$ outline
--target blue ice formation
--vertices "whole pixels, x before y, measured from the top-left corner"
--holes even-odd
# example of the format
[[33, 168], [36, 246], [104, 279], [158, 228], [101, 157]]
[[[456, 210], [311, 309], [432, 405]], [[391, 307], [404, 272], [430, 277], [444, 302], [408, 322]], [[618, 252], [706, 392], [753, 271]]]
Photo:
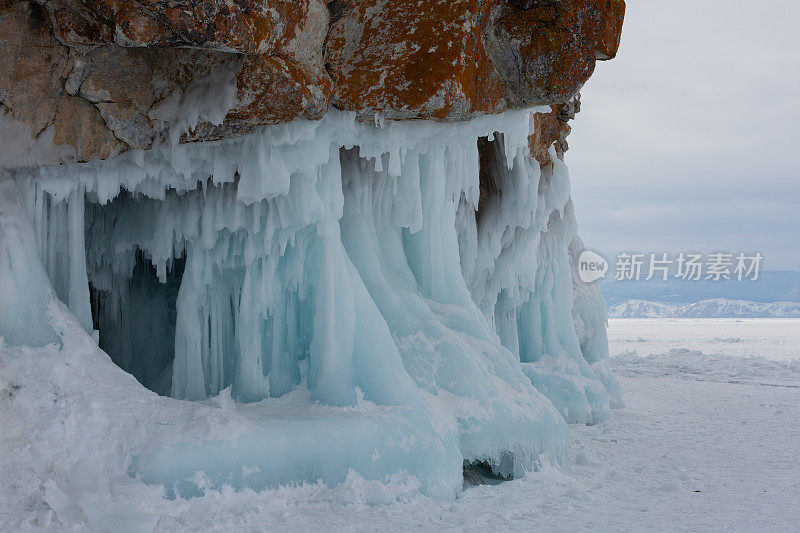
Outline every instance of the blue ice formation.
[[[425, 493], [450, 498], [460, 489], [464, 462], [484, 462], [502, 477], [518, 476], [537, 467], [545, 453], [552, 462], [565, 464], [569, 422], [592, 422], [605, 418], [619, 401], [620, 389], [609, 369], [604, 306], [598, 289], [575, 278], [573, 263], [582, 246], [576, 234], [567, 167], [551, 152], [551, 164], [541, 167], [530, 155], [528, 144], [530, 109], [454, 124], [425, 121], [361, 123], [351, 113], [331, 112], [324, 119], [269, 126], [240, 138], [193, 144], [165, 144], [148, 151], [132, 151], [106, 161], [32, 169], [3, 180], [0, 189], [0, 310], [0, 334], [9, 343], [42, 345], [55, 340], [45, 315], [51, 288], [89, 333], [99, 328], [99, 342], [115, 362], [153, 390], [177, 399], [203, 401], [231, 392], [248, 430], [225, 439], [192, 435], [152, 444], [130, 459], [130, 473], [149, 483], [164, 483], [173, 494], [193, 495], [206, 486], [265, 487], [304, 481], [341, 482], [351, 468], [370, 480], [405, 472], [418, 478]], [[29, 318], [14, 321], [6, 310], [19, 306]]]

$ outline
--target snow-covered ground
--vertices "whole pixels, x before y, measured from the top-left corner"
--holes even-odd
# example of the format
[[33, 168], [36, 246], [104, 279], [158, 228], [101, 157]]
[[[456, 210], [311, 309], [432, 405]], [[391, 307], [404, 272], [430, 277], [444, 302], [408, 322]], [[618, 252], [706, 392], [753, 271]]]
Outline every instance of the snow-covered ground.
[[699, 350], [708, 355], [717, 354], [741, 357], [758, 357], [780, 362], [785, 362], [800, 358], [800, 319], [692, 319], [672, 318], [650, 319], [613, 319], [609, 320], [609, 350], [612, 357], [632, 351], [643, 357], [653, 354], [664, 354], [676, 349]]
[[[398, 476], [388, 484], [366, 481], [352, 474], [344, 485], [331, 489], [318, 484], [258, 492], [209, 491], [205, 497], [170, 501], [138, 486], [111, 479], [111, 490], [118, 504], [128, 496], [135, 511], [130, 525], [146, 526], [157, 519], [156, 531], [371, 530], [557, 530], [676, 531], [739, 530], [797, 531], [800, 525], [800, 360], [800, 320], [616, 320], [610, 322], [612, 365], [625, 390], [626, 407], [616, 411], [612, 420], [593, 426], [571, 425], [570, 473], [550, 467], [519, 480], [467, 489], [456, 501], [441, 501], [418, 495], [415, 480]], [[15, 442], [5, 442], [0, 450], [0, 465], [6, 469], [0, 483], [0, 530], [13, 531], [24, 527], [85, 530], [69, 513], [80, 513], [54, 479], [37, 488], [13, 455]], [[30, 470], [45, 471], [28, 448], [23, 455], [33, 459]], [[55, 513], [47, 502], [57, 507], [63, 495], [61, 514]], [[82, 479], [81, 484], [91, 486], [95, 479]], [[4, 474], [16, 474], [25, 479], [11, 479]], [[124, 531], [119, 521], [112, 530]]]

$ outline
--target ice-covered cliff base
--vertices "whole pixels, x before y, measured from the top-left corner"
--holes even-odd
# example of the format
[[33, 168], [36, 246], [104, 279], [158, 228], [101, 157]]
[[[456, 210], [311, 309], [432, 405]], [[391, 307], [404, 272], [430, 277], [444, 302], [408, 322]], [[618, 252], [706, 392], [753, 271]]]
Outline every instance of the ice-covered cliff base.
[[[505, 478], [536, 468], [543, 456], [563, 463], [569, 422], [592, 422], [607, 416], [620, 391], [608, 369], [604, 304], [597, 290], [573, 278], [569, 255], [580, 249], [570, 200], [567, 168], [555, 157], [543, 168], [528, 154], [529, 110], [453, 124], [420, 121], [356, 123], [352, 114], [330, 113], [322, 120], [271, 126], [247, 137], [202, 144], [167, 145], [89, 164], [39, 168], [0, 182], [0, 327], [7, 366], [19, 369], [13, 386], [30, 389], [59, 383], [47, 393], [81, 398], [57, 407], [60, 418], [81, 429], [96, 462], [111, 475], [123, 470], [148, 483], [165, 484], [168, 494], [194, 495], [211, 486], [262, 487], [302, 481], [338, 483], [353, 469], [364, 478], [382, 480], [397, 474], [415, 477], [425, 493], [451, 498], [461, 487], [462, 463], [483, 462]], [[48, 364], [23, 364], [29, 347], [50, 344]], [[130, 380], [91, 344], [99, 329], [99, 348], [161, 398]]]

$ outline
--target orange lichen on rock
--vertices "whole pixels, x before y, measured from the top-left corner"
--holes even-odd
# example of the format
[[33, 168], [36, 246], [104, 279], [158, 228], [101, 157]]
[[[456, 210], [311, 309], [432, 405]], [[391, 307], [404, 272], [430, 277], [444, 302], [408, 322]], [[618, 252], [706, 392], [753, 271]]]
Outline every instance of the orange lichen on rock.
[[576, 98], [565, 104], [552, 105], [550, 113], [532, 113], [532, 120], [533, 130], [528, 139], [529, 148], [532, 156], [543, 166], [551, 163], [550, 150], [551, 146], [555, 145], [556, 155], [561, 158], [568, 148], [566, 137], [570, 134], [571, 128], [568, 123], [580, 109], [580, 99]]
[[[125, 149], [126, 145], [118, 140], [106, 126], [95, 106], [85, 99], [71, 96], [65, 92], [63, 74], [71, 65], [69, 49], [59, 43], [53, 35], [51, 22], [45, 10], [37, 4], [26, 2], [15, 2], [0, 13], [0, 119], [0, 141], [13, 141], [18, 148], [24, 144], [23, 133], [30, 135], [31, 146], [41, 138], [51, 139], [53, 146], [49, 149], [26, 153], [0, 153], [0, 159], [13, 162], [9, 166], [57, 163], [63, 160], [86, 161], [92, 158], [107, 158]], [[6, 140], [5, 135], [16, 138]]]
[[483, 113], [496, 113], [508, 108], [565, 102], [572, 98], [593, 72], [595, 60], [613, 57], [618, 46], [625, 0], [489, 0], [420, 0], [415, 2], [383, 0], [336, 0], [330, 4], [334, 19], [326, 43], [327, 67], [335, 81], [334, 106], [355, 111], [363, 118], [378, 112], [390, 118], [425, 118], [461, 120]]
[[327, 67], [335, 83], [334, 105], [367, 116], [377, 112], [392, 118], [465, 119], [477, 113], [502, 111], [503, 87], [486, 54], [482, 41], [483, 26], [489, 15], [489, 4], [475, 0], [421, 0], [414, 3], [390, 0], [349, 0], [345, 2], [333, 2], [334, 17], [326, 44]]
[[576, 94], [592, 73], [597, 59], [609, 59], [615, 55], [618, 47], [625, 6], [624, 0], [563, 0], [556, 2], [541, 0], [515, 0], [496, 5], [494, 12], [496, 22], [486, 35], [487, 48], [494, 64], [503, 77], [509, 103], [513, 107], [566, 102]]
[[200, 47], [214, 50], [252, 54], [267, 51], [278, 51], [281, 46], [294, 38], [305, 21], [314, 0], [238, 0], [234, 2], [222, 0], [50, 0], [46, 5], [59, 21], [58, 25], [65, 41], [76, 44], [99, 43], [115, 43], [122, 46], [143, 46]]
[[237, 79], [238, 91], [238, 105], [228, 113], [226, 120], [260, 124], [286, 122], [303, 115], [311, 119], [319, 119], [326, 112], [328, 99], [332, 91], [332, 84], [328, 76], [316, 76], [292, 63], [278, 57], [266, 55], [257, 55], [248, 57]]
[[233, 2], [210, 0], [49, 0], [43, 4], [22, 1], [8, 2], [0, 13], [0, 45], [4, 53], [0, 60], [0, 72], [7, 73], [0, 82], [0, 100], [3, 114], [24, 124], [35, 135], [54, 125], [56, 140], [73, 149], [65, 161], [82, 160], [94, 156], [103, 158], [128, 148], [148, 148], [166, 138], [168, 125], [155, 118], [164, 99], [178, 100], [196, 81], [228, 79], [236, 86], [236, 97], [223, 124], [215, 126], [202, 122], [185, 140], [228, 137], [248, 132], [258, 125], [289, 121], [299, 117], [320, 118], [326, 110], [333, 88], [321, 57], [328, 26], [328, 12], [322, 0], [240, 0]]
[[229, 137], [251, 132], [258, 125], [290, 121], [300, 117], [319, 119], [330, 106], [355, 112], [360, 120], [371, 120], [377, 114], [394, 119], [466, 120], [478, 115], [544, 104], [557, 106], [552, 113], [537, 115], [531, 149], [539, 161], [546, 161], [549, 147], [555, 142], [558, 150], [566, 148], [567, 120], [563, 111], [593, 71], [596, 60], [612, 58], [618, 50], [625, 0], [353, 0], [153, 0], [0, 0], [0, 113], [38, 136], [53, 129], [55, 141], [67, 147], [63, 161], [103, 158], [128, 148], [148, 148], [168, 135], [156, 108], [168, 99], [180, 101], [201, 80], [223, 80], [236, 97], [226, 102], [221, 125], [202, 121], [180, 139], [188, 141]]

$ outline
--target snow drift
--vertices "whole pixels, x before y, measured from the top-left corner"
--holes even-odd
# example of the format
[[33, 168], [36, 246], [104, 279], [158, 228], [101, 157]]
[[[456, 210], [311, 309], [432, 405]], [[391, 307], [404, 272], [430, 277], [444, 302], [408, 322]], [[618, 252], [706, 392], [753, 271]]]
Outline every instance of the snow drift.
[[[417, 478], [421, 491], [447, 499], [460, 490], [463, 463], [486, 462], [498, 476], [515, 477], [547, 460], [564, 463], [569, 422], [593, 422], [608, 416], [612, 405], [619, 403], [619, 387], [608, 369], [604, 303], [598, 290], [573, 277], [570, 261], [580, 251], [565, 165], [551, 152], [551, 164], [541, 168], [528, 149], [530, 111], [516, 111], [463, 123], [356, 121], [352, 113], [330, 112], [324, 119], [269, 126], [247, 136], [215, 142], [161, 146], [149, 151], [133, 151], [103, 162], [33, 169], [0, 181], [0, 325], [4, 380], [21, 389], [16, 398], [38, 393], [80, 399], [41, 407], [79, 430], [97, 468], [112, 476], [128, 474], [148, 484], [164, 484], [167, 496], [191, 496], [219, 486], [262, 488], [305, 481], [344, 482], [351, 469], [368, 480], [384, 480], [399, 473]], [[65, 469], [85, 457], [78, 449], [64, 452]], [[108, 357], [149, 389], [141, 386], [108, 361]]]

